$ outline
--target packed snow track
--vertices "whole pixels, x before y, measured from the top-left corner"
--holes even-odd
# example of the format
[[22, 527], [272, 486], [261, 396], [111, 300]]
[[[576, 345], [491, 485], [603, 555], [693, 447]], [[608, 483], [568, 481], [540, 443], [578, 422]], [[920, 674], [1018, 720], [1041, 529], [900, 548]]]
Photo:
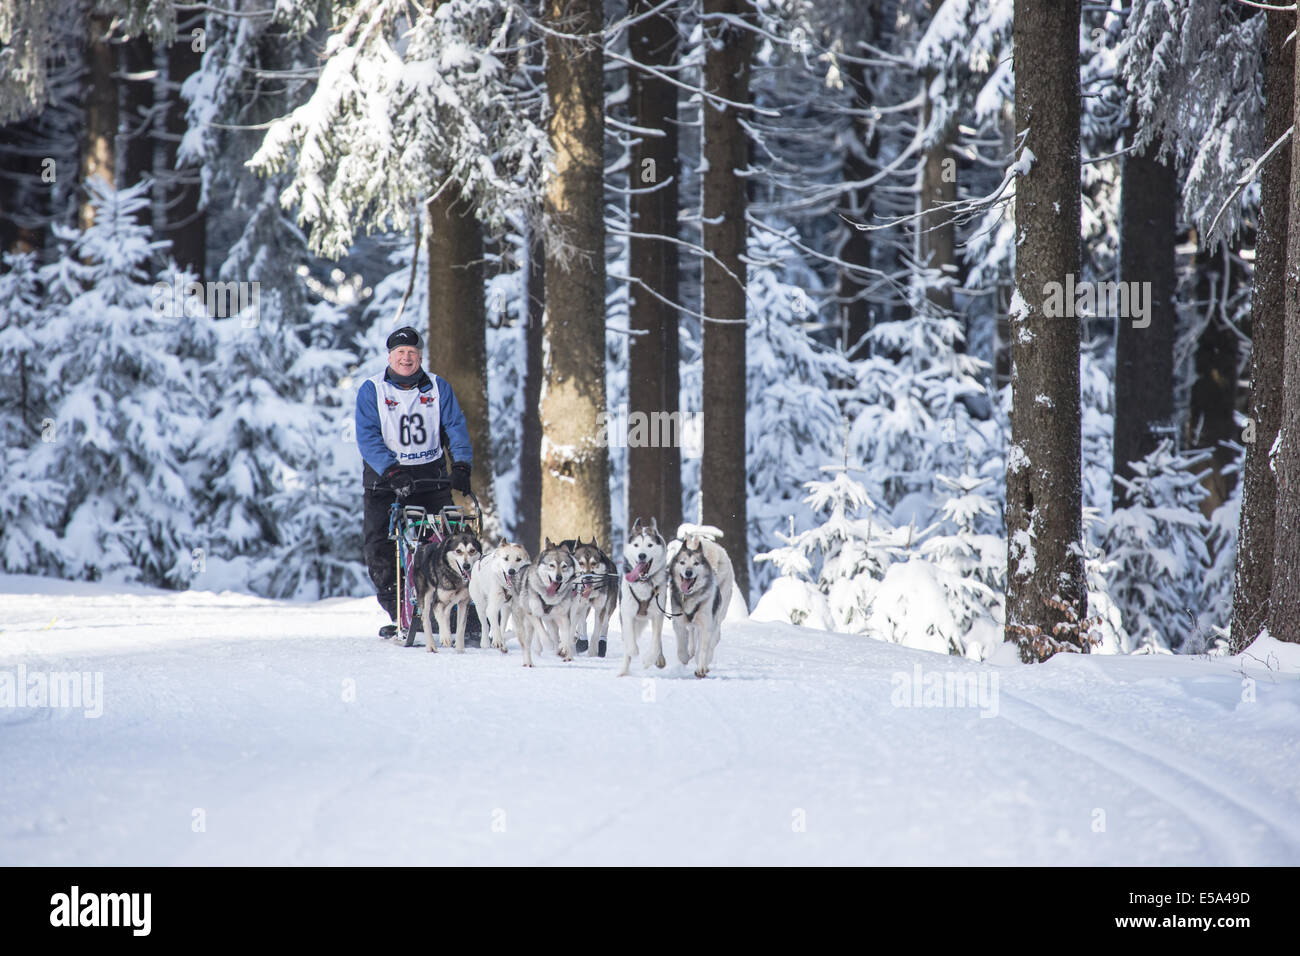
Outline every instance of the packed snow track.
[[[1300, 649], [1262, 639], [1239, 658], [1059, 656], [1044, 665], [980, 664], [863, 638], [750, 620], [726, 623], [712, 676], [702, 681], [676, 662], [670, 626], [665, 628], [668, 668], [616, 677], [623, 649], [616, 633], [607, 656], [564, 663], [547, 653], [526, 670], [513, 640], [510, 653], [397, 648], [374, 637], [381, 618], [373, 600], [278, 602], [233, 593], [180, 592], [0, 576], [0, 864], [1083, 864], [1087, 865], [1300, 864]], [[67, 694], [73, 672], [84, 677], [80, 699], [27, 697], [57, 683]]]

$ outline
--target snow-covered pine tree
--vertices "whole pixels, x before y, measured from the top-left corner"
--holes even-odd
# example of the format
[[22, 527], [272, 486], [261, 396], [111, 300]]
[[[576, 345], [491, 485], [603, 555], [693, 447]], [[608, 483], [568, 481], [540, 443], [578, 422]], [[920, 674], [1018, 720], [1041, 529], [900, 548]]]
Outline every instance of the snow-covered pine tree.
[[1112, 502], [1114, 403], [1113, 375], [1114, 367], [1114, 350], [1109, 335], [1105, 340], [1086, 343], [1081, 349], [1080, 366], [1082, 483], [1084, 507], [1093, 509], [1101, 517], [1111, 514]]
[[218, 354], [205, 370], [213, 417], [199, 447], [206, 469], [202, 503], [206, 518], [205, 561], [197, 586], [247, 588], [277, 596], [356, 593], [363, 579], [359, 541], [360, 468], [351, 426], [353, 397], [346, 377], [356, 362], [352, 322], [312, 274], [319, 266], [307, 250], [306, 237], [281, 208], [280, 197], [289, 180], [284, 173], [261, 178], [243, 165], [261, 140], [259, 125], [299, 105], [313, 89], [309, 76], [328, 7], [317, 0], [287, 0], [235, 18], [209, 10], [202, 68], [185, 81], [189, 128], [178, 151], [182, 160], [200, 166], [218, 280], [243, 283], [253, 302], [244, 314], [212, 319]]
[[[853, 380], [853, 368], [840, 353], [820, 345], [803, 329], [822, 326], [832, 309], [818, 275], [807, 267], [787, 238], [767, 230], [751, 230], [748, 254], [750, 260], [748, 294], [751, 315], [747, 329], [747, 419], [746, 423], [749, 549], [754, 555], [772, 549], [793, 514], [797, 529], [806, 530], [808, 517], [798, 505], [799, 489], [815, 470], [842, 457], [844, 438], [839, 395]], [[755, 566], [751, 591], [760, 595], [776, 573], [770, 564]]]
[[[981, 476], [967, 470], [954, 478], [936, 474], [935, 479], [944, 491], [940, 522], [928, 532], [909, 564], [924, 563], [933, 569], [930, 576], [940, 587], [947, 613], [941, 622], [952, 621], [948, 627], [930, 622], [930, 635], [946, 643], [948, 652], [983, 659], [993, 654], [1003, 639], [1006, 556], [1006, 543], [1002, 533], [1002, 491], [997, 477]], [[899, 597], [907, 600], [912, 612], [899, 617], [898, 626], [901, 631], [917, 627], [917, 613], [927, 608], [922, 593], [939, 594], [934, 586], [910, 594], [906, 592], [916, 585], [918, 571], [914, 566], [905, 572], [889, 569], [879, 598], [882, 609], [898, 577]]]
[[837, 465], [821, 468], [833, 477], [805, 482], [808, 493], [804, 500], [815, 516], [814, 526], [805, 531], [776, 535], [786, 544], [755, 556], [756, 562], [771, 562], [781, 573], [758, 603], [750, 617], [756, 620], [775, 620], [852, 633], [868, 633], [873, 601], [888, 568], [904, 555], [914, 529], [893, 527], [883, 518], [864, 484], [850, 474], [859, 470]]
[[0, 302], [4, 303], [4, 323], [0, 327], [0, 366], [11, 371], [0, 377], [0, 567], [12, 573], [55, 574], [63, 562], [63, 554], [58, 532], [65, 504], [66, 488], [58, 473], [60, 463], [65, 460], [65, 449], [58, 446], [52, 403], [44, 382], [45, 318], [35, 252], [17, 254], [5, 253], [0, 278]]
[[341, 321], [341, 308], [323, 301], [312, 308], [306, 329], [287, 330], [301, 341], [305, 332], [310, 340], [286, 371], [294, 395], [298, 398], [295, 421], [282, 425], [289, 428], [287, 471], [269, 499], [280, 542], [267, 561], [266, 592], [276, 596], [289, 596], [310, 600], [335, 595], [365, 594], [370, 584], [360, 558], [362, 546], [360, 515], [362, 506], [352, 414], [356, 395], [340, 372], [356, 362], [352, 352], [331, 348], [331, 329]]
[[[942, 505], [942, 495], [936, 498], [931, 477], [936, 474], [958, 475], [970, 465], [977, 474], [984, 474], [987, 461], [1001, 453], [1003, 438], [998, 427], [988, 416], [992, 404], [986, 387], [979, 378], [988, 370], [985, 362], [956, 348], [963, 334], [959, 320], [921, 312], [905, 319], [877, 324], [868, 334], [872, 355], [857, 363], [857, 387], [846, 407], [852, 421], [849, 437], [850, 456], [867, 463], [866, 485], [888, 510], [895, 525], [913, 520], [920, 526], [931, 524]], [[971, 415], [972, 406], [981, 412], [982, 418]]]
[[169, 266], [153, 271], [161, 247], [136, 220], [149, 201], [144, 184], [118, 192], [91, 179], [86, 182], [94, 223], [82, 234], [60, 228], [57, 234], [66, 243], [63, 256], [40, 272], [47, 294], [47, 319], [36, 340], [41, 349], [33, 366], [52, 413], [57, 454], [44, 478], [67, 482], [65, 512], [59, 524], [63, 536], [60, 575], [180, 586], [190, 581], [199, 511], [194, 492], [200, 474], [191, 461], [191, 449], [205, 429], [207, 412], [198, 366], [212, 346], [204, 321], [173, 308], [174, 290], [191, 278]]
[[509, 66], [519, 60], [523, 11], [507, 0], [448, 0], [426, 7], [413, 7], [404, 0], [351, 0], [333, 5], [333, 30], [326, 47], [320, 75], [310, 99], [271, 125], [249, 165], [262, 172], [289, 170], [282, 201], [310, 231], [311, 250], [333, 257], [344, 254], [358, 230], [407, 232], [413, 208], [441, 188], [456, 184], [492, 233], [501, 233], [512, 213], [537, 210], [547, 148], [545, 131], [535, 123], [531, 109], [524, 109]]
[[1091, 633], [1100, 642], [1093, 648], [1093, 653], [1116, 654], [1133, 652], [1133, 641], [1124, 625], [1123, 614], [1111, 592], [1119, 562], [1107, 556], [1098, 542], [1105, 529], [1105, 520], [1098, 515], [1097, 509], [1085, 506], [1083, 513], [1084, 539], [1082, 543], [1088, 596], [1088, 618], [1095, 622]]
[[[212, 420], [196, 446], [209, 476], [203, 500], [209, 530], [204, 587], [247, 587], [276, 597], [293, 596], [299, 586], [312, 581], [307, 593], [336, 586], [354, 594], [359, 577], [343, 568], [360, 559], [355, 530], [359, 508], [356, 449], [349, 427], [352, 396], [341, 392], [343, 375], [357, 359], [351, 350], [336, 348], [341, 315], [328, 302], [307, 308], [305, 287], [293, 264], [306, 256], [302, 237], [280, 212], [274, 183], [266, 183], [250, 213], [246, 228], [221, 267], [222, 280], [246, 282], [255, 291], [245, 312], [211, 320], [218, 344], [204, 375], [212, 387]], [[313, 525], [301, 526], [302, 515], [310, 515]]]
[[1148, 457], [1133, 464], [1134, 479], [1124, 482], [1131, 504], [1113, 511], [1105, 523], [1100, 543], [1108, 561], [1115, 563], [1109, 591], [1123, 614], [1124, 627], [1133, 640], [1136, 650], [1200, 653], [1210, 635], [1201, 632], [1197, 610], [1202, 606], [1205, 576], [1211, 560], [1207, 542], [1211, 529], [1208, 521], [1200, 512], [1199, 504], [1206, 494], [1199, 469], [1208, 459], [1207, 451], [1177, 452], [1170, 440], [1164, 440]]

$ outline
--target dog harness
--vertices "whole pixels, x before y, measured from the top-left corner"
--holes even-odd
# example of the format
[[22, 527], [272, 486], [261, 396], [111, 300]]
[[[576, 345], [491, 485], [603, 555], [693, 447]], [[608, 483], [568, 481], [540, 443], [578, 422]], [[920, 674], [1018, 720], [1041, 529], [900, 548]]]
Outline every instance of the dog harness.
[[[652, 583], [648, 597], [644, 600], [636, 596], [635, 591], [631, 593], [638, 604], [638, 609], [636, 617], [647, 617], [649, 604], [655, 598], [655, 588]], [[634, 577], [634, 570], [628, 560], [624, 557], [624, 577], [631, 586], [646, 581], [645, 575], [637, 572]]]

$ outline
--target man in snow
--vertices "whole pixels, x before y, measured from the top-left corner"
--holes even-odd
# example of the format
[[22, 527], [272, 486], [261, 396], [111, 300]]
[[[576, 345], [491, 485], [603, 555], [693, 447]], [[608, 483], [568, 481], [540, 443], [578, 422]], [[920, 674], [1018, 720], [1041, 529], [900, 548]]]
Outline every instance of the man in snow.
[[[402, 327], [387, 337], [388, 365], [384, 371], [364, 381], [358, 392], [355, 416], [355, 435], [363, 461], [364, 513], [364, 557], [381, 606], [396, 622], [396, 572], [393, 546], [388, 538], [389, 512], [397, 491], [407, 492], [416, 480], [445, 477], [444, 436], [454, 462], [451, 468], [451, 487], [462, 493], [469, 493], [473, 452], [465, 419], [451, 386], [437, 375], [431, 376], [421, 368], [421, 339], [414, 328]], [[403, 501], [428, 509], [432, 513], [453, 503], [449, 488], [410, 494]], [[471, 611], [466, 623], [468, 636], [478, 635], [477, 616]], [[380, 637], [389, 638], [397, 633], [395, 622], [380, 628]]]

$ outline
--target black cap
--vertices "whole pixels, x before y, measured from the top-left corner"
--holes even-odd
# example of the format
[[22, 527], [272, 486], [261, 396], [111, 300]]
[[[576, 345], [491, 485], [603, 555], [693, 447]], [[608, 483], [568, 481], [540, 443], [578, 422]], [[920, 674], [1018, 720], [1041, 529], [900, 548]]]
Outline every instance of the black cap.
[[389, 352], [398, 347], [407, 346], [419, 349], [422, 344], [418, 333], [414, 328], [407, 326], [396, 330], [389, 335], [386, 342]]

